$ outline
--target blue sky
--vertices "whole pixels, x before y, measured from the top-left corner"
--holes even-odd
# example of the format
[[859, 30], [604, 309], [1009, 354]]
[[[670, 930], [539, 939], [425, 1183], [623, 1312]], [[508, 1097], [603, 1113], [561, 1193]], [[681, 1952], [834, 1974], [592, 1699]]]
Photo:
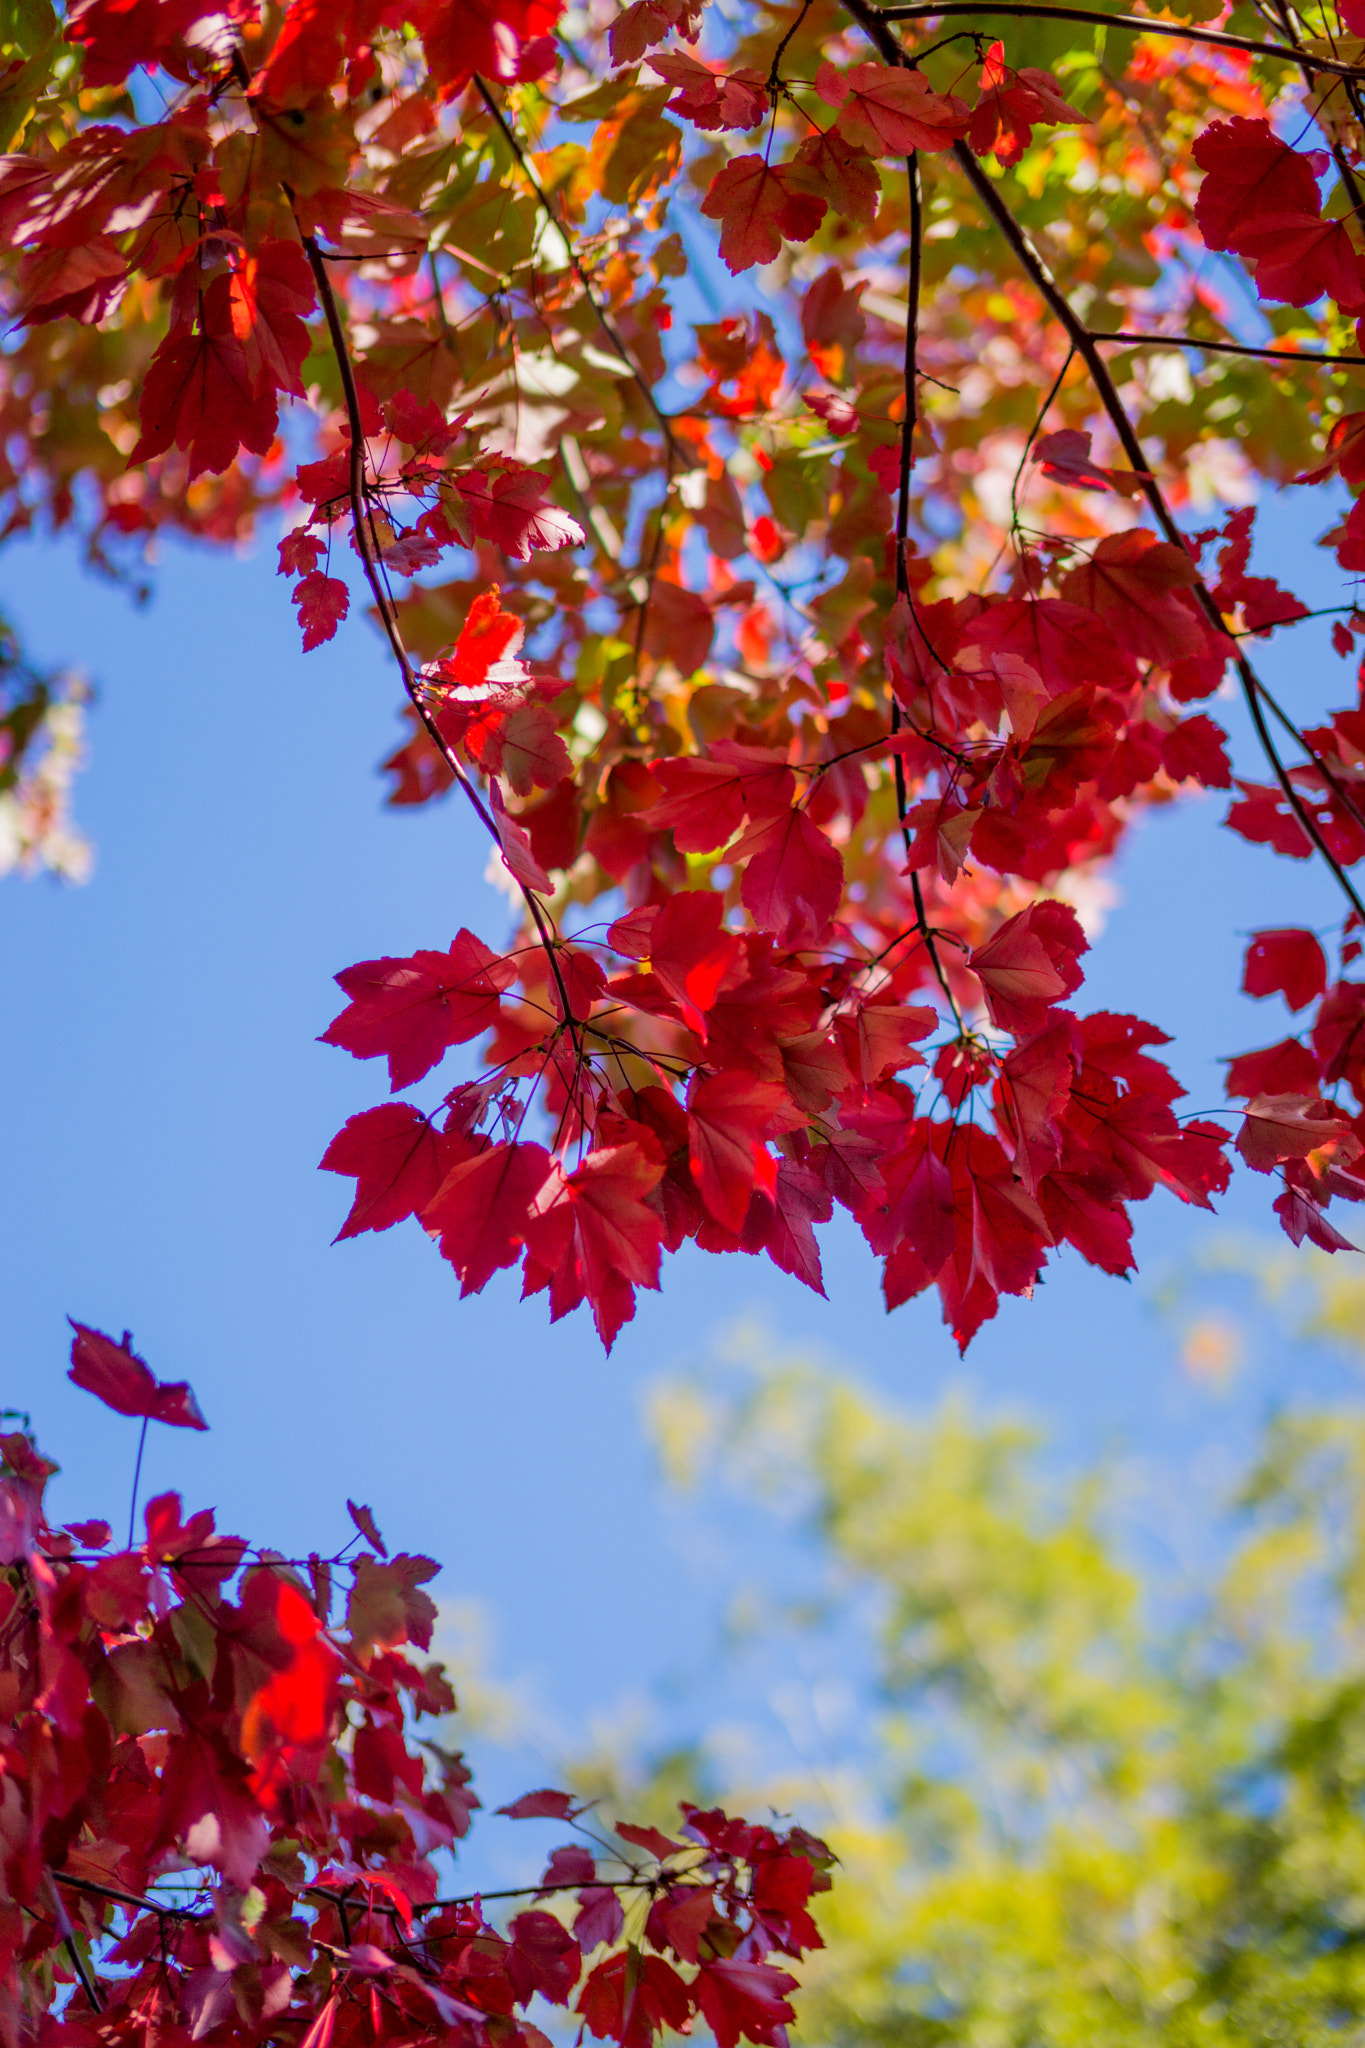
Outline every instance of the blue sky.
[[[31, 543], [6, 548], [0, 597], [42, 661], [82, 664], [99, 689], [77, 807], [99, 850], [87, 888], [7, 881], [0, 890], [0, 1065], [8, 1084], [0, 1237], [6, 1248], [2, 1400], [29, 1408], [44, 1445], [62, 1461], [58, 1512], [126, 1517], [135, 1430], [66, 1383], [66, 1314], [134, 1337], [160, 1377], [191, 1379], [213, 1428], [205, 1437], [153, 1430], [143, 1493], [175, 1484], [229, 1527], [289, 1551], [344, 1542], [346, 1495], [371, 1502], [389, 1542], [444, 1560], [443, 1590], [485, 1601], [495, 1620], [500, 1661], [569, 1723], [706, 1658], [718, 1600], [715, 1573], [692, 1568], [685, 1529], [662, 1502], [638, 1419], [649, 1381], [705, 1353], [713, 1332], [754, 1310], [782, 1337], [822, 1343], [898, 1398], [921, 1403], [952, 1382], [1043, 1415], [1073, 1453], [1118, 1439], [1179, 1473], [1240, 1436], [1273, 1398], [1355, 1386], [1332, 1357], [1260, 1344], [1231, 1392], [1192, 1385], [1153, 1306], [1149, 1277], [1200, 1256], [1229, 1226], [1270, 1232], [1270, 1184], [1240, 1176], [1216, 1221], [1158, 1195], [1137, 1214], [1142, 1281], [1127, 1287], [1062, 1256], [1033, 1303], [1008, 1302], [961, 1366], [929, 1300], [885, 1318], [871, 1258], [846, 1220], [824, 1233], [828, 1304], [760, 1262], [683, 1254], [605, 1360], [583, 1315], [550, 1328], [542, 1299], [521, 1305], [509, 1275], [467, 1303], [415, 1225], [332, 1247], [351, 1185], [315, 1169], [335, 1129], [384, 1094], [380, 1070], [315, 1042], [339, 1004], [330, 975], [357, 959], [446, 944], [463, 923], [497, 944], [508, 928], [505, 901], [482, 881], [487, 847], [467, 815], [448, 803], [411, 816], [384, 812], [374, 766], [398, 739], [397, 689], [375, 633], [356, 615], [334, 643], [305, 657], [271, 549], [240, 559], [172, 549], [146, 611], [83, 575], [68, 549]], [[1284, 1030], [1283, 1011], [1236, 995], [1245, 932], [1281, 922], [1325, 924], [1338, 914], [1320, 877], [1216, 829], [1226, 805], [1217, 796], [1181, 804], [1143, 824], [1115, 877], [1122, 897], [1090, 958], [1085, 1006], [1135, 1010], [1169, 1029], [1193, 1109], [1222, 1105], [1218, 1056], [1268, 1042]], [[1352, 676], [1313, 623], [1266, 654], [1266, 674], [1303, 715], [1353, 696]], [[1292, 495], [1267, 508], [1260, 562], [1313, 604], [1339, 596]], [[1260, 773], [1232, 703], [1239, 766]], [[705, 1679], [692, 1684], [688, 1713], [707, 1711]]]

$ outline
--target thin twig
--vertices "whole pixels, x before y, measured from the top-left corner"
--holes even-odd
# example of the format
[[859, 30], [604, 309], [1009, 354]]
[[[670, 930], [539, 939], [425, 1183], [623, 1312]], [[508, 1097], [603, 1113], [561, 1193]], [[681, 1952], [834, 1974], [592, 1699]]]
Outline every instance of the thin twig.
[[[1299, 62], [1295, 52], [1282, 45], [1230, 33], [1132, 15], [1064, 5], [1042, 4], [1042, 0], [916, 0], [916, 4], [885, 7], [867, 7], [865, 13], [883, 24], [979, 15], [1080, 22], [1247, 52], [1280, 59], [1293, 65]], [[1312, 69], [1354, 78], [1365, 76], [1361, 66], [1326, 58], [1311, 57]], [[860, 25], [867, 26], [859, 12]], [[908, 61], [916, 61], [912, 51]]]
[[[496, 821], [475, 788], [453, 748], [446, 741], [424, 695], [401, 635], [396, 609], [381, 569], [365, 497], [364, 474], [365, 438], [354, 372], [340, 314], [321, 250], [313, 236], [303, 236], [303, 243], [316, 283], [340, 373], [350, 430], [349, 497], [358, 554], [410, 701], [428, 735], [498, 848], [502, 844]], [[557, 954], [553, 929], [533, 890], [514, 875], [547, 957], [562, 1002], [565, 1025], [577, 1050], [578, 1035]]]
[[54, 1881], [75, 1890], [141, 1911], [149, 1911], [168, 1917], [186, 1919], [205, 1919], [213, 1916], [192, 1908], [173, 1905], [54, 1869], [51, 1873]]
[[1175, 347], [1272, 361], [1310, 363], [1328, 367], [1339, 366], [1365, 367], [1365, 355], [1324, 353], [1261, 347], [1175, 334], [1144, 334], [1128, 331], [1105, 332], [1086, 329], [1093, 342], [1149, 347]]
[[487, 109], [509, 146], [548, 220], [560, 238], [566, 259], [579, 281], [599, 323], [617, 351], [656, 418], [671, 448], [674, 444], [672, 425], [623, 339], [572, 245], [567, 230], [559, 218], [539, 174], [481, 75], [475, 73], [473, 81]]
[[103, 2004], [94, 1981], [87, 1969], [75, 1942], [73, 1935], [69, 1934], [64, 1937], [64, 1945], [85, 1992], [88, 2002], [96, 2012], [103, 2012]]
[[[920, 296], [922, 277], [923, 223], [922, 192], [917, 153], [913, 151], [906, 160], [910, 218], [907, 319], [904, 365], [905, 412], [902, 426], [896, 533], [896, 588], [913, 617], [915, 608], [908, 572], [909, 501], [914, 437], [918, 419], [917, 358]], [[936, 937], [929, 923], [918, 872], [910, 870], [917, 927], [923, 937], [932, 968], [961, 1034], [964, 1022], [938, 950]], [[894, 787], [903, 843], [908, 858], [912, 842], [907, 820], [908, 797], [903, 755], [898, 750], [894, 757]], [[891, 732], [895, 736], [902, 724], [900, 701], [891, 686]], [[930, 658], [938, 659], [920, 627]]]
[[136, 1508], [141, 1468], [150, 1418], [144, 1416], [140, 1435], [133, 1480], [130, 1508], [129, 1534], [127, 1547], [130, 1552], [134, 1545]]

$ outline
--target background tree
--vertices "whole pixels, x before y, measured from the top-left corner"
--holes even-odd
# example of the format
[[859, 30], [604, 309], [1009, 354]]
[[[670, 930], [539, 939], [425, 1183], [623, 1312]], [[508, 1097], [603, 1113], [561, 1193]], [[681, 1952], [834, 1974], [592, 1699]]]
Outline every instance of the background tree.
[[615, 1753], [574, 1775], [594, 1795], [662, 1813], [680, 1796], [736, 1796], [818, 1816], [841, 1863], [802, 2023], [811, 2037], [838, 2043], [1326, 2043], [1358, 2029], [1365, 2006], [1362, 1966], [1362, 1631], [1365, 1429], [1358, 1405], [1287, 1412], [1268, 1426], [1193, 1550], [1172, 1539], [1173, 1503], [1137, 1506], [1112, 1460], [1058, 1483], [1056, 1462], [1029, 1428], [953, 1402], [917, 1415], [808, 1360], [759, 1351], [752, 1371], [669, 1383], [655, 1406], [661, 1447], [676, 1480], [706, 1480], [709, 1505], [731, 1529], [740, 1498], [793, 1518], [804, 1542], [794, 1565], [757, 1583], [731, 1560], [732, 1654], [756, 1657], [767, 1701], [776, 1671], [804, 1670], [812, 1695], [833, 1681], [853, 1693], [821, 1735], [819, 1714], [796, 1714], [795, 1762], [775, 1764], [773, 1733], [746, 1746], [733, 1723], [634, 1776]]
[[[1131, 1270], [1129, 1205], [1160, 1185], [1204, 1207], [1228, 1176], [1223, 1125], [1182, 1114], [1154, 1024], [1072, 1011], [1087, 941], [1074, 907], [1137, 813], [1189, 784], [1231, 786], [1225, 733], [1204, 705], [1232, 670], [1259, 754], [1228, 816], [1246, 839], [1325, 864], [1343, 898], [1340, 928], [1257, 934], [1244, 983], [1311, 1015], [1303, 1031], [1231, 1066], [1243, 1158], [1283, 1182], [1275, 1207], [1294, 1239], [1345, 1245], [1325, 1206], [1361, 1195], [1358, 940], [1358, 712], [1272, 698], [1246, 647], [1307, 608], [1249, 565], [1258, 482], [1360, 482], [1359, 58], [1350, 3], [1145, 17], [1008, 0], [873, 9], [863, 0], [707, 14], [674, 0], [560, 18], [552, 0], [353, 0], [353, 4], [78, 0], [59, 22], [44, 0], [17, 0], [6, 15], [8, 157], [0, 192], [13, 336], [2, 367], [9, 524], [76, 527], [96, 565], [126, 572], [163, 529], [234, 542], [282, 507], [299, 519], [279, 546], [309, 648], [346, 617], [353, 559], [403, 686], [409, 735], [389, 762], [400, 804], [459, 789], [486, 827], [521, 922], [500, 951], [462, 929], [452, 946], [350, 967], [329, 1042], [387, 1063], [395, 1092], [491, 1029], [473, 1077], [351, 1118], [324, 1162], [358, 1184], [343, 1236], [418, 1215], [469, 1293], [512, 1264], [558, 1316], [586, 1300], [607, 1343], [678, 1244], [757, 1252], [820, 1287], [815, 1226], [843, 1202], [883, 1258], [889, 1306], [936, 1284], [961, 1343], [1064, 1242], [1110, 1273]], [[1348, 580], [1361, 546], [1354, 510], [1330, 538]], [[1333, 632], [1343, 658], [1356, 639], [1349, 580]], [[1188, 519], [1218, 497], [1237, 508], [1212, 527]]]

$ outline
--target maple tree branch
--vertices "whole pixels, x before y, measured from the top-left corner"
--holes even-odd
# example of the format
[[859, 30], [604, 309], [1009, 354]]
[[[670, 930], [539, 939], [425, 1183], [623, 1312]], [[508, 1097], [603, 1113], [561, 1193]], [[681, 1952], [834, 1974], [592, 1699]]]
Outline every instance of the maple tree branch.
[[161, 1902], [155, 1899], [113, 1887], [66, 1872], [53, 1869], [49, 1872], [54, 1881], [74, 1890], [142, 1911], [150, 1911], [167, 1917], [188, 1919], [212, 1918], [211, 1913], [207, 1915], [194, 1909]]
[[[394, 602], [380, 567], [365, 496], [364, 471], [365, 437], [353, 365], [324, 257], [313, 235], [301, 237], [314, 277], [338, 365], [350, 428], [349, 497], [358, 554], [410, 701], [428, 735], [498, 848], [503, 845], [496, 821], [478, 793], [453, 748], [448, 745], [425, 699], [402, 637]], [[577, 1051], [579, 1043], [567, 990], [556, 955], [553, 929], [530, 886], [514, 875], [546, 955], [562, 1001], [565, 1026]]]
[[[1004, 236], [1024, 271], [1087, 365], [1096, 392], [1134, 471], [1147, 473], [1147, 458], [1094, 337], [1073, 308], [1048, 266], [965, 141], [952, 144], [953, 155], [982, 204]], [[1233, 657], [1256, 736], [1285, 799], [1353, 909], [1365, 921], [1365, 904], [1293, 783], [1266, 723], [1259, 680], [1243, 649], [1235, 647]], [[889, 19], [919, 18], [903, 9], [880, 10], [865, 0], [844, 0], [845, 7], [890, 64], [913, 69], [913, 60], [887, 26]], [[1155, 520], [1169, 542], [1188, 554], [1188, 545], [1155, 479], [1148, 472], [1141, 486]], [[1220, 609], [1201, 575], [1194, 586], [1194, 596], [1214, 632], [1227, 635]], [[999, 0], [1002, 12], [1029, 13], [1032, 0]], [[975, 0], [943, 0], [942, 12], [962, 11], [975, 4]], [[1066, 16], [1073, 10], [1042, 8], [1041, 14]]]
[[[651, 596], [664, 537], [667, 501], [679, 452], [671, 421], [660, 405], [649, 382], [604, 303], [578, 255], [535, 166], [483, 77], [475, 72], [473, 80], [487, 110], [506, 141], [549, 222], [559, 238], [566, 259], [578, 280], [598, 321], [660, 426], [665, 444], [665, 489], [649, 560], [630, 581], [630, 593], [638, 607], [635, 637], [635, 660], [638, 671]], [[590, 513], [590, 521], [601, 540], [600, 527]], [[581, 495], [585, 495], [571, 471], [571, 478]], [[619, 562], [619, 555], [606, 548], [612, 559]]]
[[[1326, 131], [1325, 124], [1319, 123], [1325, 135], [1341, 181], [1358, 221], [1365, 212], [1361, 189], [1339, 140]], [[1303, 51], [1289, 9], [1283, 0], [1274, 0], [1275, 10], [1290, 45], [1295, 52], [1296, 60], [1306, 87], [1311, 95], [1314, 88], [1314, 64], [1309, 54]], [[1344, 81], [1348, 98], [1352, 98], [1353, 108], [1358, 120], [1361, 112], [1358, 94], [1353, 96], [1351, 82], [1348, 76]]]
[[[1024, 270], [1087, 364], [1096, 392], [1134, 471], [1147, 472], [1147, 457], [1098, 347], [1020, 223], [1015, 218], [965, 142], [957, 142], [952, 150], [974, 190], [1005, 236]], [[1365, 905], [1298, 792], [1276, 748], [1264, 716], [1259, 679], [1242, 648], [1235, 648], [1233, 657], [1257, 738], [1285, 799], [1354, 910], [1365, 920]], [[1188, 554], [1189, 548], [1156, 480], [1148, 472], [1141, 487], [1157, 523], [1169, 542]], [[1210, 626], [1221, 636], [1226, 636], [1222, 613], [1201, 575], [1192, 591]], [[858, 19], [867, 11], [862, 0], [844, 0]]]
[[910, 481], [913, 462], [913, 440], [918, 418], [917, 365], [920, 296], [922, 276], [922, 190], [917, 153], [913, 152], [906, 159], [910, 222], [909, 229], [907, 315], [904, 361], [905, 408], [902, 428], [898, 486], [896, 543], [896, 589], [910, 601], [906, 548], [908, 538]]
[[658, 403], [653, 391], [593, 284], [575, 250], [566, 227], [559, 217], [538, 172], [482, 76], [476, 72], [472, 80], [489, 113], [502, 134], [550, 223], [560, 238], [567, 261], [578, 279], [599, 323], [617, 351], [655, 417], [671, 450], [676, 447], [670, 419]]
[[94, 1979], [88, 1971], [75, 1942], [74, 1935], [68, 1934], [63, 1937], [63, 1943], [89, 2003], [94, 2011], [103, 2012], [103, 2002], [98, 1992]]
[[[867, 15], [885, 23], [980, 15], [1078, 22], [1195, 42], [1276, 58], [1297, 66], [1301, 59], [1284, 45], [1231, 33], [1128, 14], [1045, 3], [1041, 0], [917, 0], [917, 4], [866, 8]], [[1308, 60], [1314, 70], [1330, 72], [1352, 79], [1365, 75], [1360, 65], [1315, 56]], [[863, 12], [850, 7], [864, 27]]]
[[1272, 362], [1309, 363], [1327, 366], [1346, 366], [1365, 367], [1365, 355], [1324, 353], [1261, 347], [1183, 335], [1145, 334], [1129, 331], [1101, 331], [1086, 329], [1093, 342], [1150, 347], [1176, 347], [1242, 357], [1265, 359]]
[[[901, 439], [896, 536], [896, 589], [913, 615], [915, 606], [909, 582], [907, 559], [910, 482], [913, 459], [913, 440], [918, 418], [917, 381], [917, 357], [922, 269], [923, 227], [922, 190], [917, 151], [906, 158], [910, 218], [909, 233], [906, 336], [904, 362], [905, 405]], [[963, 1027], [961, 1012], [948, 980], [928, 918], [917, 869], [910, 871], [917, 928], [922, 935], [935, 976], [961, 1033]], [[898, 751], [894, 757], [894, 788], [903, 844], [908, 858], [912, 842], [907, 820], [908, 796], [903, 756]], [[891, 731], [894, 736], [901, 728], [901, 707], [893, 684], [891, 688]]]
[[803, 0], [800, 10], [782, 37], [773, 56], [767, 81], [767, 90], [771, 99], [775, 100], [781, 87], [780, 72], [781, 60], [788, 46], [804, 21], [814, 0]]

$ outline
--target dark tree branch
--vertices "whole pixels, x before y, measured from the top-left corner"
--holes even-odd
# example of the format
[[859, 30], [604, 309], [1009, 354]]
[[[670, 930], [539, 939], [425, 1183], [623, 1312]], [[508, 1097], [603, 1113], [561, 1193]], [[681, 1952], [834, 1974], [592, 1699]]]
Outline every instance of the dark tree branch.
[[[923, 243], [923, 199], [917, 153], [912, 153], [906, 160], [910, 218], [907, 321], [904, 363], [904, 403], [897, 505], [896, 552], [896, 589], [913, 618], [916, 611], [908, 574], [909, 501], [914, 437], [918, 419], [917, 355]], [[939, 953], [935, 933], [929, 923], [918, 871], [910, 870], [916, 920], [936, 978], [961, 1034], [964, 1021]], [[907, 822], [908, 796], [903, 756], [897, 751], [893, 763], [894, 787], [903, 843], [908, 857], [912, 842]], [[902, 726], [901, 707], [895, 691], [891, 686], [891, 731], [894, 736]]]
[[[952, 153], [983, 206], [1002, 233], [1031, 282], [1086, 363], [1097, 394], [1132, 467], [1137, 472], [1147, 471], [1147, 458], [1094, 338], [1073, 308], [1046, 263], [967, 144], [959, 140]], [[1236, 648], [1233, 656], [1257, 739], [1287, 803], [1353, 909], [1365, 924], [1365, 905], [1294, 785], [1267, 726], [1259, 680], [1243, 650]], [[865, 0], [843, 0], [846, 7], [888, 63], [913, 69], [913, 60], [887, 25], [889, 20], [910, 18], [904, 9], [880, 10]], [[1148, 474], [1141, 486], [1159, 528], [1172, 544], [1188, 553], [1187, 543], [1155, 479]], [[1227, 636], [1220, 609], [1201, 576], [1193, 592], [1210, 625], [1221, 636]], [[1022, 13], [1030, 10], [1033, 0], [998, 0], [1002, 10]], [[943, 0], [942, 12], [961, 11], [976, 0]], [[1075, 10], [1043, 8], [1044, 14], [1076, 18]]]
[[1186, 335], [1144, 334], [1128, 331], [1104, 332], [1087, 329], [1091, 340], [1098, 343], [1148, 347], [1171, 347], [1266, 360], [1270, 362], [1307, 363], [1328, 367], [1339, 366], [1365, 367], [1365, 355], [1324, 353], [1260, 347], [1224, 341], [1208, 340]]
[[[349, 470], [349, 497], [358, 553], [410, 702], [430, 739], [498, 848], [502, 847], [497, 825], [452, 747], [446, 741], [428, 704], [403, 640], [395, 606], [382, 571], [365, 494], [364, 471], [365, 440], [358, 393], [346, 337], [322, 253], [312, 235], [301, 238], [316, 283], [340, 373], [350, 431]], [[564, 1021], [577, 1050], [578, 1036], [548, 917], [531, 888], [514, 875], [547, 957], [563, 1006]]]
[[[861, 26], [868, 27], [864, 15], [881, 23], [926, 21], [949, 17], [997, 16], [1081, 22], [1198, 43], [1281, 59], [1297, 68], [1302, 60], [1284, 45], [1190, 25], [1080, 7], [1046, 4], [1044, 0], [916, 0], [916, 4], [886, 7], [868, 6], [856, 14]], [[1313, 69], [1354, 79], [1365, 76], [1361, 66], [1332, 59], [1314, 57], [1308, 60]]]

